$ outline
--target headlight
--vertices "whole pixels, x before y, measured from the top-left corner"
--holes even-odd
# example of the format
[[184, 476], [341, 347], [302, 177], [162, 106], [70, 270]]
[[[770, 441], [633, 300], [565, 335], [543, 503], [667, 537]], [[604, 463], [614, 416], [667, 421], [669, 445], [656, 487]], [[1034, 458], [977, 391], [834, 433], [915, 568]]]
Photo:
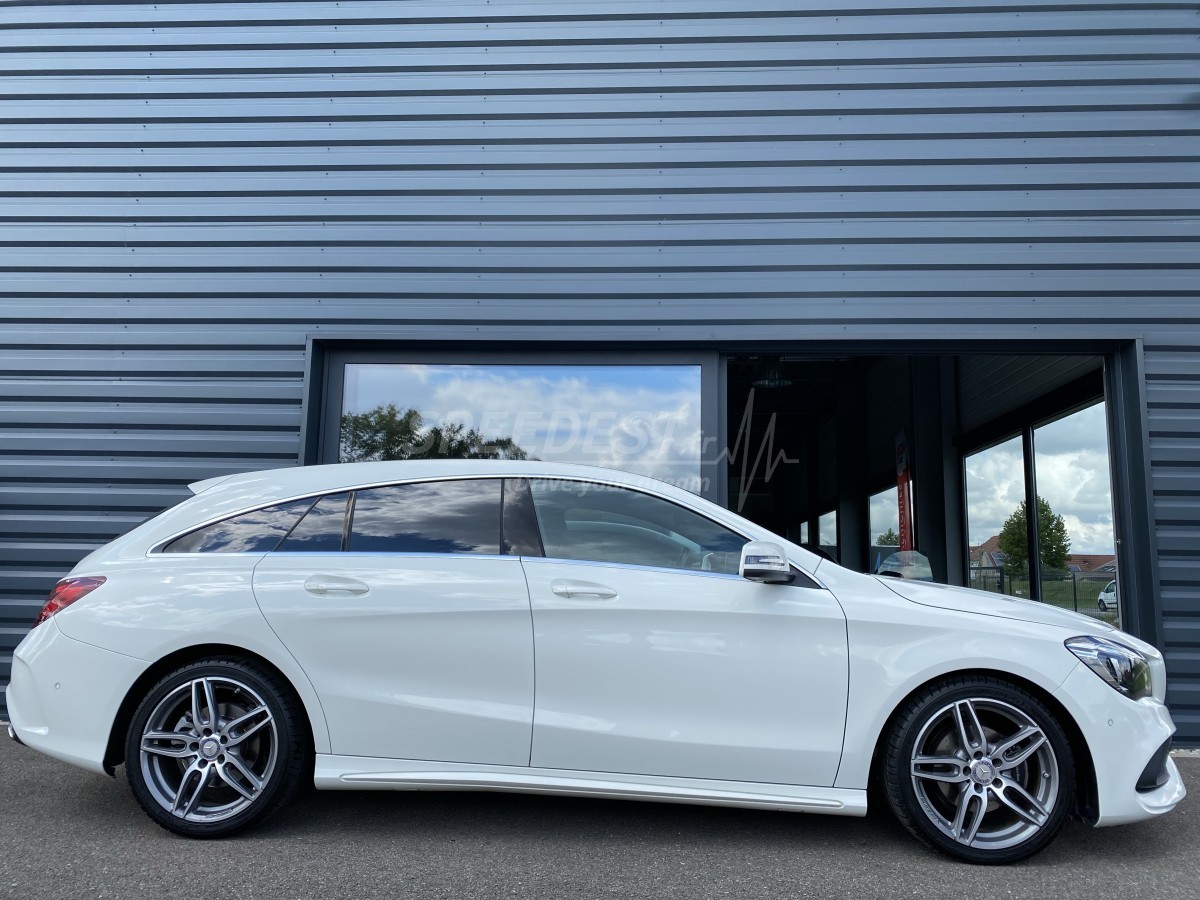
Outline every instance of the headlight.
[[1113, 688], [1133, 700], [1153, 695], [1149, 661], [1138, 651], [1109, 639], [1092, 636], [1081, 636], [1065, 640], [1065, 646], [1095, 673]]

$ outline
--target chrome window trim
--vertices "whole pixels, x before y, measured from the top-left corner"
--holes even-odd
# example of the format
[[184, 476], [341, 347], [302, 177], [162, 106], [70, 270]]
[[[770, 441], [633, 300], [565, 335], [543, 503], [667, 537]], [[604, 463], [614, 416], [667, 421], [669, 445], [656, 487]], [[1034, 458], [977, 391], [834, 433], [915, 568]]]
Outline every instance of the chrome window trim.
[[266, 555], [293, 558], [313, 557], [360, 558], [394, 558], [417, 559], [425, 558], [434, 559], [473, 559], [518, 560], [525, 558], [512, 555], [500, 554], [457, 553], [415, 552], [359, 551], [315, 551], [285, 552], [269, 551]]
[[715, 572], [702, 570], [623, 563], [552, 557], [520, 557], [523, 562], [528, 561], [538, 563], [542, 562], [565, 565], [591, 566], [605, 568], [615, 568], [625, 570], [655, 572], [671, 574], [696, 575], [726, 579], [743, 580], [741, 576], [736, 574]]
[[[420, 553], [365, 551], [302, 551], [281, 553], [277, 551], [251, 552], [238, 551], [219, 554], [223, 558], [251, 557], [262, 558], [278, 554], [289, 559], [318, 558], [339, 558], [354, 557], [358, 558], [451, 559], [512, 560], [523, 564], [527, 562], [585, 566], [701, 576], [723, 579], [742, 580], [741, 575], [697, 570], [538, 556], [522, 556], [507, 554], [441, 553]], [[211, 557], [215, 553], [190, 551], [162, 555], [172, 559]], [[817, 589], [828, 591], [828, 587], [816, 576], [789, 560], [792, 565], [815, 583]], [[806, 585], [782, 585], [800, 587]]]
[[[687, 505], [644, 486], [632, 486], [612, 479], [530, 474], [498, 473], [494, 474], [414, 477], [410, 479], [363, 482], [323, 489], [317, 493], [299, 493], [209, 519], [180, 531], [156, 543], [145, 554], [170, 558], [208, 557], [214, 555], [214, 551], [165, 553], [162, 548], [182, 536], [204, 527], [236, 516], [281, 504], [309, 498], [316, 502], [328, 495], [398, 485], [447, 481], [484, 480], [519, 478], [600, 485], [638, 492], [679, 506], [718, 525], [748, 541], [754, 538]], [[578, 560], [560, 559], [556, 557], [519, 557], [507, 554], [415, 554], [344, 550], [324, 553], [287, 553], [288, 556], [344, 555], [419, 556], [445, 556], [453, 558], [518, 558], [524, 560], [546, 559], [559, 562], [589, 565], [608, 565], [652, 571], [679, 572], [740, 579], [740, 575], [691, 570]], [[788, 562], [823, 590], [829, 590], [815, 574], [789, 558]], [[238, 552], [222, 553], [221, 556], [266, 556], [279, 551], [272, 550], [259, 553]]]
[[[633, 564], [572, 559], [552, 557], [519, 557], [523, 562], [546, 563], [587, 566], [659, 573], [688, 575], [741, 581], [746, 580], [740, 575], [732, 573], [724, 573], [701, 570]], [[813, 582], [813, 586], [802, 584], [776, 585], [780, 587], [796, 587], [829, 591], [827, 587], [811, 573], [789, 560], [790, 564], [806, 577]]]
[[[448, 476], [418, 477], [409, 479], [369, 482], [331, 488], [324, 488], [315, 493], [300, 493], [240, 509], [204, 520], [158, 541], [147, 551], [147, 555], [182, 556], [187, 554], [174, 552], [170, 553], [163, 552], [163, 548], [176, 539], [192, 532], [235, 517], [271, 507], [304, 499], [312, 499], [314, 503], [330, 495], [382, 487], [397, 486], [408, 484], [441, 482], [446, 481], [471, 481], [490, 480], [517, 477], [512, 475], [489, 475], [467, 476], [458, 475]], [[194, 555], [211, 555], [213, 551], [199, 553]]]

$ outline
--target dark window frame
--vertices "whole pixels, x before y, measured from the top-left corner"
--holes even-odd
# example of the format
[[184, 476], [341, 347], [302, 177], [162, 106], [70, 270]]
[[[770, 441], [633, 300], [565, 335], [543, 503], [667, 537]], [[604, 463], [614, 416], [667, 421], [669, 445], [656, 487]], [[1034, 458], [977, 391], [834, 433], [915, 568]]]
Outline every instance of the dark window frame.
[[[964, 526], [963, 537], [964, 559], [969, 570], [969, 499], [967, 495], [966, 462], [970, 458], [1019, 438], [1021, 443], [1023, 498], [1026, 510], [1037, 510], [1038, 499], [1035, 433], [1040, 429], [1098, 404], [1104, 404], [1108, 424], [1109, 482], [1114, 532], [1114, 554], [1121, 570], [1122, 550], [1117, 507], [1122, 501], [1118, 496], [1119, 485], [1114, 462], [1116, 444], [1113, 439], [1113, 413], [1102, 372], [1089, 374], [1011, 413], [994, 423], [962, 436], [959, 443], [959, 459], [963, 488], [962, 505]], [[1043, 568], [1041, 564], [1038, 525], [1038, 516], [1026, 513], [1026, 529], [1030, 600], [1042, 602]], [[1118, 605], [1119, 620], [1123, 625], [1124, 609]]]
[[[582, 347], [539, 348], [526, 350], [465, 352], [442, 345], [430, 344], [423, 349], [377, 340], [332, 339], [309, 337], [309, 341], [301, 464], [337, 464], [346, 366], [351, 364], [521, 366], [694, 366], [700, 369], [700, 405], [702, 434], [709, 438], [725, 434], [725, 370], [722, 355], [716, 350], [706, 351], [601, 349]], [[723, 507], [727, 506], [728, 480], [725, 474], [726, 462], [721, 451], [723, 440], [704, 440], [701, 447], [699, 467], [702, 488], [698, 495]]]

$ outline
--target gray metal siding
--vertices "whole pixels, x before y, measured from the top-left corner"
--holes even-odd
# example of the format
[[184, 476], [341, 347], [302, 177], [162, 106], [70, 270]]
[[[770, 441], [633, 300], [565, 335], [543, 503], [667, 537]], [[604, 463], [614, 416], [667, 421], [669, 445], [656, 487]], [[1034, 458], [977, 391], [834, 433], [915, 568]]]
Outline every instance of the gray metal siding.
[[20, 639], [48, 586], [86, 552], [182, 496], [184, 483], [212, 475], [298, 461], [306, 339], [315, 336], [701, 343], [736, 340], [948, 340], [1146, 337], [1154, 482], [1173, 708], [1187, 736], [1200, 740], [1200, 501], [1200, 317], [1196, 276], [1200, 213], [1197, 4], [927, 0], [914, 7], [786, 0], [435, 2], [294, 2], [7, 3], [0, 10], [0, 655]]
[[1157, 531], [1164, 642], [1171, 676], [1169, 702], [1180, 732], [1194, 742], [1200, 739], [1200, 334], [1191, 328], [1172, 331], [1160, 330], [1147, 336], [1145, 359], [1152, 484]]

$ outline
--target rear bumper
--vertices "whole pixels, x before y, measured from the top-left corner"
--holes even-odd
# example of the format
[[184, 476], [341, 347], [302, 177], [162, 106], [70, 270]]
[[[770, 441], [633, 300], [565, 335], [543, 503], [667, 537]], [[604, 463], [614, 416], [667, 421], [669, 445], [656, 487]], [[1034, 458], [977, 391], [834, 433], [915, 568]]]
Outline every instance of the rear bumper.
[[[1152, 698], [1134, 701], [1125, 698], [1081, 664], [1065, 680], [1056, 694], [1078, 724], [1091, 751], [1097, 783], [1098, 826], [1116, 825], [1148, 819], [1171, 811], [1187, 794], [1177, 766], [1162, 750], [1174, 733], [1175, 726], [1165, 705]], [[1154, 787], [1146, 783], [1146, 772], [1154, 768]]]
[[103, 761], [108, 738], [120, 704], [129, 688], [148, 664], [144, 661], [98, 648], [69, 638], [51, 620], [34, 629], [22, 642], [14, 655], [11, 679], [6, 695], [12, 737], [30, 748], [94, 772], [104, 773]]

